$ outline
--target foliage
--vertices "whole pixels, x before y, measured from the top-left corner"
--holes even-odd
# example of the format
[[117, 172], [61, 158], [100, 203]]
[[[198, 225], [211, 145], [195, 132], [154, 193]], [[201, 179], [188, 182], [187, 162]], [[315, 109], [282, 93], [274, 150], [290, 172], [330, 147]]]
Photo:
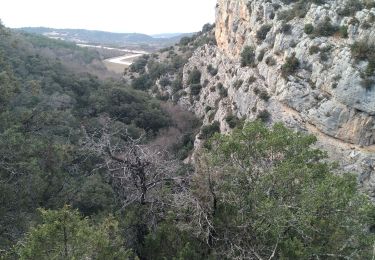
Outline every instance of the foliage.
[[[371, 77], [375, 76], [375, 45], [367, 42], [368, 41], [363, 40], [361, 41], [356, 42], [351, 46], [351, 50], [352, 56], [357, 62], [360, 61], [365, 61], [369, 62], [362, 76], [364, 80], [363, 84], [370, 87], [373, 80]], [[367, 89], [371, 89], [369, 88], [367, 87]]]
[[143, 56], [135, 60], [130, 66], [130, 71], [132, 72], [136, 72], [141, 73], [145, 72], [145, 68], [149, 59], [149, 56], [147, 55], [143, 55]]
[[213, 67], [210, 63], [207, 67], [207, 71], [209, 72], [211, 76], [216, 76], [218, 72], [218, 69]]
[[224, 98], [228, 96], [228, 91], [224, 86], [222, 83], [218, 83], [217, 86], [217, 87], [220, 97]]
[[282, 75], [285, 79], [286, 78], [294, 73], [298, 70], [300, 64], [299, 60], [295, 57], [295, 54], [294, 54], [289, 57], [286, 58], [286, 62], [284, 64], [281, 69], [282, 69]]
[[202, 88], [201, 84], [191, 84], [190, 87], [191, 95], [196, 96], [198, 96], [200, 93]]
[[342, 16], [354, 16], [356, 12], [361, 10], [365, 7], [364, 6], [361, 0], [349, 0], [351, 1], [346, 1], [345, 5], [340, 9], [339, 9], [337, 13]]
[[315, 137], [291, 131], [280, 124], [276, 124], [270, 129], [260, 122], [252, 122], [228, 135], [215, 135], [207, 149], [198, 160], [199, 169], [193, 185], [194, 204], [187, 204], [190, 214], [195, 216], [189, 224], [192, 230], [205, 240], [212, 249], [214, 258], [225, 259], [239, 258], [244, 259], [311, 259], [316, 258], [325, 259], [329, 258], [338, 259], [344, 258], [367, 259], [371, 258], [375, 235], [367, 232], [375, 208], [369, 199], [358, 192], [355, 178], [349, 174], [334, 175], [332, 172], [333, 166], [325, 162], [326, 154], [311, 147], [316, 141]]
[[314, 26], [311, 24], [306, 24], [304, 28], [304, 32], [307, 34], [312, 34], [314, 31]]
[[314, 36], [319, 36], [328, 37], [334, 35], [337, 31], [338, 33], [339, 29], [338, 27], [333, 25], [328, 17], [326, 17], [325, 20], [317, 25], [314, 31]]
[[233, 129], [237, 127], [239, 127], [243, 124], [243, 120], [241, 120], [236, 116], [231, 114], [227, 116], [226, 115], [225, 120], [226, 122], [231, 129]]
[[209, 125], [203, 126], [201, 130], [200, 139], [206, 140], [212, 137], [215, 133], [219, 133], [220, 131], [220, 123], [217, 121], [216, 121]]
[[242, 52], [241, 55], [241, 66], [243, 67], [250, 66], [254, 66], [255, 64], [255, 53], [253, 47], [249, 46], [246, 46]]
[[[11, 31], [1, 36], [0, 45], [0, 194], [1, 198], [0, 209], [0, 252], [8, 249], [17, 242], [30, 225], [38, 221], [37, 208], [55, 209], [63, 207], [64, 203], [69, 203], [86, 215], [95, 215], [106, 214], [115, 210], [118, 206], [113, 187], [104, 176], [106, 171], [96, 166], [103, 160], [95, 155], [84, 153], [81, 144], [83, 126], [90, 133], [95, 133], [100, 126], [103, 117], [110, 116], [116, 119], [114, 123], [120, 131], [129, 131], [134, 137], [144, 133], [153, 136], [162, 128], [168, 127], [171, 123], [170, 118], [162, 110], [159, 102], [141, 91], [137, 91], [116, 80], [101, 80], [97, 77], [85, 72], [90, 65], [84, 62], [91, 60], [90, 56], [96, 57], [96, 53], [85, 49], [82, 53], [70, 44], [37, 36], [18, 34]], [[74, 73], [75, 68], [83, 68]]]
[[201, 72], [196, 68], [194, 68], [189, 74], [187, 82], [187, 84], [200, 84], [201, 80]]
[[271, 116], [272, 115], [268, 112], [269, 111], [265, 109], [260, 111], [259, 112], [257, 116], [257, 120], [258, 119], [263, 122], [267, 122]]
[[128, 250], [124, 250], [122, 246], [123, 242], [119, 234], [118, 223], [113, 217], [109, 217], [101, 223], [97, 225], [90, 223], [89, 219], [81, 217], [77, 210], [72, 210], [69, 206], [65, 206], [59, 210], [40, 210], [42, 217], [42, 223], [31, 229], [26, 235], [24, 241], [16, 247], [16, 253], [20, 259], [80, 259], [86, 258], [103, 259], [130, 259], [132, 253]]
[[265, 40], [267, 35], [270, 30], [271, 30], [272, 26], [271, 24], [266, 24], [262, 25], [258, 31], [257, 30], [256, 36], [258, 40]]

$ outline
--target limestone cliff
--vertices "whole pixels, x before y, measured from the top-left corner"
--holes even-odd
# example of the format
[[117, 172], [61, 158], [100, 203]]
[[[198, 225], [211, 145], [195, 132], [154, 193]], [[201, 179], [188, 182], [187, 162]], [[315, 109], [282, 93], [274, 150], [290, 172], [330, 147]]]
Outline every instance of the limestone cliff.
[[[230, 130], [226, 119], [230, 116], [252, 120], [260, 117], [271, 123], [280, 121], [295, 129], [315, 134], [319, 140], [318, 145], [329, 152], [331, 158], [338, 160], [345, 170], [359, 173], [359, 180], [367, 190], [375, 195], [375, 86], [374, 82], [375, 70], [375, 6], [372, 0], [307, 0], [303, 1], [289, 0], [218, 0], [216, 14], [216, 25], [215, 32], [217, 45], [206, 45], [197, 49], [184, 67], [182, 94], [178, 102], [202, 117], [205, 125], [219, 120], [222, 132]], [[199, 70], [202, 75], [200, 80], [202, 87], [198, 94], [193, 91], [188, 77], [193, 70]], [[241, 55], [246, 47], [250, 52], [250, 64], [241, 64]]]

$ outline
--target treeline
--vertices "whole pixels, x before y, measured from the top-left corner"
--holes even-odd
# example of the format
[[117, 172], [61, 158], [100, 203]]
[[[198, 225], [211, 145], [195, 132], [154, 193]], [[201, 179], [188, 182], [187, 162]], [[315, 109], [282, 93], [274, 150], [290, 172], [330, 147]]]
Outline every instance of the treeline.
[[[0, 258], [6, 259], [369, 259], [373, 256], [375, 209], [369, 198], [358, 192], [355, 178], [349, 174], [334, 175], [338, 170], [328, 162], [325, 153], [312, 147], [316, 140], [313, 136], [296, 133], [279, 124], [270, 129], [260, 122], [245, 123], [228, 135], [210, 134], [201, 150], [196, 152], [194, 166], [182, 162], [191, 152], [199, 123], [192, 115], [171, 104], [151, 98], [142, 88], [130, 86], [119, 80], [101, 80], [89, 73], [73, 73], [63, 62], [37, 51], [38, 44], [0, 26]], [[163, 64], [155, 56], [137, 62], [132, 68], [139, 76], [152, 75], [152, 61], [171, 69], [171, 63]], [[58, 42], [46, 40], [45, 49], [57, 56], [61, 47]], [[24, 49], [16, 40], [22, 39], [32, 47]], [[152, 76], [152, 85], [161, 80]], [[175, 72], [180, 70], [183, 65], [177, 65]]]

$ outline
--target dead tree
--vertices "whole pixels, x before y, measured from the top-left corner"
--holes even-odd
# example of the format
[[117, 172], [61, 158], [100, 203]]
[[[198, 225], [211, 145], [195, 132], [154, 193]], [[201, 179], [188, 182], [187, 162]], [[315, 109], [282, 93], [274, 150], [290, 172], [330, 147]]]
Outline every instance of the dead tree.
[[111, 131], [111, 120], [106, 119], [102, 129], [95, 133], [90, 135], [83, 129], [85, 137], [83, 143], [83, 149], [93, 153], [102, 158], [102, 163], [98, 166], [106, 169], [111, 181], [112, 186], [120, 198], [124, 208], [130, 205], [138, 204], [146, 207], [148, 211], [152, 215], [162, 214], [165, 207], [173, 198], [165, 190], [173, 191], [178, 190], [183, 180], [182, 176], [177, 176], [180, 163], [176, 160], [172, 159], [169, 153], [160, 147], [155, 147], [147, 145], [142, 142], [144, 138], [133, 139], [127, 132]]

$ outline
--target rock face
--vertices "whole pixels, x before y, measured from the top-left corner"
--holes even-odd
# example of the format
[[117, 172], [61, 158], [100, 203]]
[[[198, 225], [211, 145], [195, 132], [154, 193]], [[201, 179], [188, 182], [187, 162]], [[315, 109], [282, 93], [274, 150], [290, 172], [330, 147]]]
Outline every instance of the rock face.
[[[223, 132], [231, 130], [225, 119], [230, 115], [251, 120], [261, 117], [271, 123], [280, 121], [292, 128], [312, 133], [318, 137], [318, 146], [328, 151], [331, 157], [339, 162], [345, 170], [359, 173], [359, 180], [369, 192], [375, 195], [375, 95], [374, 74], [367, 77], [368, 84], [365, 88], [363, 74], [368, 65], [368, 60], [358, 61], [352, 55], [351, 46], [359, 40], [375, 46], [375, 7], [363, 4], [362, 8], [346, 13], [347, 3], [355, 0], [327, 0], [322, 4], [297, 3], [285, 4], [288, 0], [218, 0], [215, 31], [217, 46], [207, 45], [198, 49], [184, 67], [184, 90], [188, 95], [180, 98], [179, 103], [191, 110], [204, 119], [205, 125], [219, 120]], [[190, 71], [197, 69], [202, 72], [201, 83], [203, 87], [199, 94], [191, 95], [188, 79]], [[254, 52], [254, 62], [249, 66], [241, 66], [241, 54], [246, 46], [250, 46]], [[290, 57], [295, 57], [298, 61], [298, 67], [291, 73], [285, 75], [285, 65]], [[305, 24], [310, 24], [315, 28], [313, 34], [306, 34]], [[301, 9], [305, 10], [296, 17], [289, 17]], [[217, 68], [218, 73], [212, 73], [208, 67]], [[325, 32], [332, 28], [331, 34]]]

